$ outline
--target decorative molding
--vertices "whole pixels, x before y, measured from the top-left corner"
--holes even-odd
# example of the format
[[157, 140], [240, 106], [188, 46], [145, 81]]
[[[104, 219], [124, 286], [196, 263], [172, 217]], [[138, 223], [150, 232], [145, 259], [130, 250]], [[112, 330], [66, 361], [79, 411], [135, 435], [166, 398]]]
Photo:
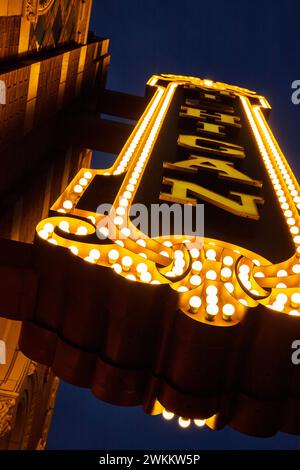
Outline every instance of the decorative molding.
[[54, 2], [54, 0], [39, 0], [38, 3], [38, 15], [42, 15], [46, 13], [51, 7]]
[[12, 421], [14, 413], [14, 409], [16, 404], [16, 399], [8, 398], [0, 398], [0, 437], [3, 437], [12, 430]]
[[33, 375], [37, 368], [37, 363], [33, 361], [31, 361], [29, 367], [27, 375], [29, 375], [27, 376]]
[[25, 14], [28, 21], [32, 22], [36, 22], [37, 18], [38, 10], [38, 0], [26, 0], [25, 7]]
[[51, 7], [54, 2], [54, 0], [26, 0], [25, 5], [25, 14], [28, 21], [32, 22], [36, 22], [38, 18], [38, 16], [46, 14]]

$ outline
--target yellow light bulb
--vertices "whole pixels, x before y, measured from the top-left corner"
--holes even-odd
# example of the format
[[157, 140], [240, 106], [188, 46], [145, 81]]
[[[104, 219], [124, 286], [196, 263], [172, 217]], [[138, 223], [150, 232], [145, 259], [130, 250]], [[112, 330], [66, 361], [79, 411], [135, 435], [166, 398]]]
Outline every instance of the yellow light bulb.
[[231, 320], [232, 315], [235, 313], [235, 307], [231, 304], [225, 304], [222, 309], [223, 315], [224, 320]]
[[76, 232], [77, 235], [86, 235], [88, 232], [87, 228], [84, 226], [79, 226]]
[[122, 266], [118, 263], [116, 263], [112, 265], [112, 267], [117, 274], [121, 274], [122, 272]]
[[299, 307], [300, 305], [300, 293], [293, 293], [291, 297], [291, 303], [292, 307]]
[[179, 286], [177, 289], [177, 291], [182, 293], [183, 292], [187, 292], [189, 289], [185, 286]]
[[164, 419], [169, 420], [170, 420], [174, 417], [174, 413], [168, 411], [164, 409], [162, 415]]
[[45, 240], [47, 240], [47, 239], [49, 235], [49, 233], [45, 230], [40, 230], [38, 233], [39, 237], [40, 237]]
[[80, 193], [83, 191], [83, 187], [82, 186], [78, 184], [79, 185], [75, 185], [74, 188], [74, 192], [79, 194]]
[[206, 422], [206, 420], [199, 419], [195, 419], [194, 422], [194, 423], [197, 427], [201, 427], [205, 426]]
[[46, 223], [43, 228], [43, 230], [44, 230], [49, 233], [52, 233], [54, 231], [54, 227], [53, 224], [49, 223]]
[[223, 262], [226, 266], [230, 266], [232, 265], [234, 261], [232, 257], [230, 256], [226, 256], [223, 258]]
[[75, 246], [70, 246], [69, 249], [74, 255], [78, 255], [78, 248]]
[[200, 308], [201, 304], [201, 298], [198, 296], [192, 296], [189, 300], [189, 311], [192, 313], [197, 313], [199, 308]]
[[232, 276], [232, 272], [230, 268], [226, 267], [221, 269], [221, 279], [223, 280], [228, 279]]
[[198, 258], [200, 255], [200, 253], [198, 249], [194, 248], [193, 247], [190, 251], [189, 249], [191, 257], [194, 258]]
[[63, 203], [63, 205], [64, 209], [68, 210], [72, 209], [73, 205], [72, 201], [70, 200], [65, 200]]
[[192, 275], [190, 278], [190, 284], [193, 286], [199, 286], [201, 283], [201, 277], [198, 275]]
[[122, 259], [122, 265], [124, 270], [127, 271], [130, 269], [133, 263], [133, 261], [131, 257], [129, 256], [124, 256]]
[[210, 249], [206, 251], [206, 258], [210, 260], [215, 260], [216, 258], [216, 254], [217, 254], [215, 250], [211, 249]]
[[181, 417], [179, 417], [178, 422], [179, 426], [183, 428], [188, 428], [190, 425], [191, 421], [190, 419], [186, 419]]
[[196, 274], [199, 274], [201, 271], [203, 266], [201, 262], [199, 261], [194, 261], [192, 264], [192, 272]]
[[212, 270], [208, 270], [206, 274], [206, 278], [210, 280], [215, 280], [217, 279], [217, 275], [216, 271]]
[[89, 256], [95, 260], [98, 260], [100, 257], [100, 251], [97, 249], [91, 249], [89, 253]]
[[142, 282], [149, 283], [151, 281], [152, 277], [150, 273], [148, 272], [143, 272], [140, 277], [140, 279]]
[[67, 232], [69, 232], [69, 223], [66, 221], [61, 221], [59, 224], [59, 228], [64, 231]]

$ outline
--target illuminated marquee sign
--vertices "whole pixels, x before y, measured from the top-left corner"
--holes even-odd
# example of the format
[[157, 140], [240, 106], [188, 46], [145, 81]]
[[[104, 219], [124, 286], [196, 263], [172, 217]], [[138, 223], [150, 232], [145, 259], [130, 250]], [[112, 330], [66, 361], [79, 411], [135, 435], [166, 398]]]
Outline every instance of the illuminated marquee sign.
[[[292, 342], [300, 332], [300, 225], [299, 220], [300, 198], [299, 185], [267, 123], [270, 107], [266, 99], [247, 89], [185, 76], [162, 75], [151, 77], [147, 86], [148, 105], [112, 167], [108, 169], [81, 169], [51, 209], [50, 217], [38, 223], [35, 261], [40, 283], [36, 312], [23, 323], [21, 347], [28, 356], [53, 367], [55, 373], [69, 382], [91, 388], [100, 399], [122, 405], [142, 404], [147, 412], [164, 414], [167, 419], [176, 414], [185, 428], [193, 417], [197, 426], [206, 422], [215, 429], [227, 423], [244, 432], [270, 435], [279, 429], [299, 433], [300, 401], [299, 373], [293, 367], [290, 360]], [[194, 233], [171, 233], [150, 237], [134, 224], [129, 210], [137, 202], [150, 209], [153, 204], [180, 204], [195, 208], [204, 203], [204, 241]], [[96, 207], [106, 203], [112, 204], [109, 214], [99, 213]], [[286, 423], [282, 417], [281, 401], [285, 396]]]

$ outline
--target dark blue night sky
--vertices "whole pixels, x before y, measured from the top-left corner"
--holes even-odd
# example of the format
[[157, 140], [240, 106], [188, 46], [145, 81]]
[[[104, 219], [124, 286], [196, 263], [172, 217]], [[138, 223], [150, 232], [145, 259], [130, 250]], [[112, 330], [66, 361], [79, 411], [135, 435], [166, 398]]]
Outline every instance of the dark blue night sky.
[[[112, 56], [108, 80], [108, 88], [142, 95], [148, 78], [154, 73], [176, 73], [203, 77], [247, 87], [265, 95], [272, 104], [271, 125], [297, 176], [300, 177], [299, 143], [300, 106], [293, 105], [291, 101], [291, 83], [300, 78], [300, 36], [299, 32], [300, 10], [299, 0], [276, 1], [272, 0], [217, 0], [213, 2], [194, 0], [94, 0], [91, 27], [99, 36], [111, 38], [110, 52]], [[54, 449], [300, 449], [300, 438], [281, 434], [271, 439], [260, 439], [244, 436], [228, 428], [219, 432], [192, 427], [188, 430], [181, 430], [175, 422], [166, 422], [160, 417], [145, 416], [140, 408], [128, 409], [110, 406], [95, 399], [89, 391], [61, 383], [47, 448]]]

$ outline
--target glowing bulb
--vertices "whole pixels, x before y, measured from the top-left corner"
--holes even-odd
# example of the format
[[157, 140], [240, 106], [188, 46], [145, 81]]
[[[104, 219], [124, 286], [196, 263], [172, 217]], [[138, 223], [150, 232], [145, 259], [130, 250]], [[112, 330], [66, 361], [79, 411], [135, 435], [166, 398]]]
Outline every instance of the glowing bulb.
[[218, 292], [218, 291], [217, 287], [213, 285], [209, 285], [206, 289], [206, 294], [209, 296], [216, 296]]
[[126, 280], [127, 279], [131, 281], [136, 281], [136, 276], [132, 275], [134, 274], [130, 274], [126, 276]]
[[192, 313], [197, 313], [197, 312], [201, 305], [201, 301], [200, 297], [196, 296], [192, 296], [189, 300], [189, 311]]
[[224, 285], [226, 289], [230, 294], [234, 292], [234, 285], [232, 283], [228, 282], [227, 281]]
[[111, 264], [114, 264], [118, 259], [120, 255], [119, 256], [119, 251], [115, 249], [111, 249], [108, 253], [108, 259]]
[[141, 239], [138, 239], [136, 242], [139, 246], [144, 247], [146, 247], [146, 243], [145, 240]]
[[131, 232], [129, 228], [125, 227], [124, 226], [121, 230], [121, 234], [126, 238], [128, 238], [130, 236]]
[[288, 300], [288, 299], [287, 295], [283, 293], [279, 293], [276, 297], [276, 301], [281, 304], [285, 304]]
[[78, 235], [86, 235], [88, 232], [87, 228], [84, 226], [79, 226], [76, 233]]
[[300, 264], [296, 264], [292, 267], [292, 271], [296, 274], [299, 274], [300, 272]]
[[165, 257], [169, 257], [169, 256], [168, 252], [164, 251], [162, 251], [161, 250], [160, 255]]
[[182, 250], [175, 250], [174, 255], [175, 259], [180, 259], [184, 257], [184, 254]]
[[217, 275], [216, 271], [212, 270], [208, 270], [206, 274], [206, 278], [210, 280], [215, 280], [217, 279]]
[[49, 241], [48, 242], [52, 244], [53, 245], [58, 245], [58, 243], [56, 239], [52, 238], [51, 238], [47, 240]]
[[296, 307], [300, 306], [300, 293], [293, 293], [291, 297], [291, 303], [292, 307]]
[[49, 234], [45, 229], [44, 231], [43, 229], [39, 231], [38, 234], [42, 239], [47, 240], [47, 239], [49, 235]]
[[127, 207], [128, 205], [128, 200], [124, 198], [120, 199], [119, 205], [123, 207]]
[[265, 277], [264, 273], [260, 272], [256, 272], [254, 275], [255, 278], [264, 278]]
[[78, 248], [75, 246], [70, 246], [69, 249], [74, 255], [78, 255]]
[[79, 184], [83, 186], [85, 186], [89, 183], [88, 182], [86, 178], [82, 178], [79, 180]]
[[163, 410], [162, 416], [165, 418], [163, 419], [170, 420], [174, 417], [174, 413], [170, 412], [166, 411], [168, 410]]
[[100, 239], [106, 239], [108, 237], [109, 233], [109, 231], [107, 227], [103, 226], [98, 229], [97, 230], [97, 235], [98, 235]]
[[248, 302], [244, 299], [240, 299], [238, 300], [239, 302], [240, 303], [246, 307], [248, 307]]
[[121, 274], [122, 270], [122, 266], [118, 263], [116, 263], [112, 265], [112, 267], [117, 274]]
[[206, 251], [206, 258], [210, 260], [215, 260], [216, 258], [216, 251], [212, 249], [210, 249]]
[[231, 304], [225, 304], [222, 309], [223, 315], [224, 320], [230, 320], [232, 316], [235, 312], [235, 307]]
[[122, 259], [122, 264], [124, 271], [129, 271], [129, 270], [131, 267], [133, 263], [133, 261], [131, 257], [129, 256], [124, 256]]
[[177, 276], [181, 276], [183, 274], [183, 270], [182, 267], [175, 265], [172, 270], [176, 277]]
[[219, 309], [217, 305], [215, 304], [210, 304], [206, 306], [207, 318], [210, 320], [214, 320], [215, 317], [218, 313]]
[[114, 218], [114, 224], [118, 226], [123, 224], [123, 218], [120, 216], [118, 216]]
[[198, 258], [200, 255], [200, 253], [198, 249], [194, 248], [193, 248], [190, 250], [190, 254], [192, 258]]
[[218, 296], [216, 295], [207, 295], [206, 299], [206, 303], [209, 304], [217, 304], [218, 302]]
[[84, 178], [89, 179], [93, 178], [92, 177], [92, 173], [90, 171], [86, 171], [84, 174]]
[[81, 193], [83, 191], [83, 187], [82, 186], [78, 184], [79, 185], [75, 185], [74, 188], [74, 192], [79, 193]]
[[300, 316], [300, 312], [296, 310], [291, 310], [289, 313], [289, 315], [296, 316]]
[[197, 427], [201, 427], [205, 426], [206, 422], [206, 420], [196, 419], [194, 419], [194, 423]]
[[242, 264], [239, 268], [239, 273], [241, 273], [247, 275], [250, 273], [250, 269], [248, 265], [244, 264]]
[[121, 216], [125, 215], [126, 211], [124, 207], [118, 207], [116, 210], [116, 214], [119, 216]]
[[98, 260], [100, 257], [100, 251], [97, 249], [91, 249], [89, 253], [89, 256], [95, 260]]
[[54, 227], [53, 224], [49, 223], [46, 223], [43, 228], [43, 230], [44, 230], [49, 233], [52, 233], [54, 231]]
[[70, 200], [65, 200], [63, 203], [63, 205], [64, 209], [68, 210], [72, 209], [73, 205], [72, 201]]
[[59, 224], [59, 228], [64, 231], [67, 232], [69, 232], [69, 223], [66, 221], [61, 221]]
[[198, 275], [192, 275], [190, 278], [190, 284], [193, 286], [199, 286], [201, 283], [201, 277]]
[[226, 266], [230, 266], [232, 265], [234, 261], [232, 257], [230, 256], [226, 256], [223, 258], [223, 262]]
[[139, 276], [143, 273], [147, 271], [148, 269], [147, 265], [144, 263], [139, 263], [136, 267], [136, 271]]
[[94, 216], [90, 215], [86, 217], [95, 225], [96, 224], [96, 220]]
[[232, 272], [230, 268], [226, 267], [225, 267], [221, 269], [221, 279], [224, 280], [230, 278], [232, 276]]
[[191, 421], [190, 419], [186, 419], [181, 417], [179, 417], [178, 422], [179, 426], [183, 428], [188, 428], [190, 425]]
[[203, 266], [201, 262], [199, 261], [194, 261], [192, 264], [192, 272], [196, 274], [199, 274], [201, 271]]
[[183, 292], [187, 292], [189, 289], [185, 286], [181, 286], [177, 288], [177, 291], [182, 293]]
[[147, 271], [148, 272], [143, 272], [140, 276], [140, 280], [143, 282], [148, 283], [150, 282], [152, 278], [151, 274]]
[[286, 271], [282, 269], [283, 270], [279, 270], [277, 273], [277, 277], [283, 277], [287, 276], [287, 272]]
[[90, 263], [94, 263], [95, 261], [95, 259], [89, 256], [88, 256], [84, 258], [84, 260]]

